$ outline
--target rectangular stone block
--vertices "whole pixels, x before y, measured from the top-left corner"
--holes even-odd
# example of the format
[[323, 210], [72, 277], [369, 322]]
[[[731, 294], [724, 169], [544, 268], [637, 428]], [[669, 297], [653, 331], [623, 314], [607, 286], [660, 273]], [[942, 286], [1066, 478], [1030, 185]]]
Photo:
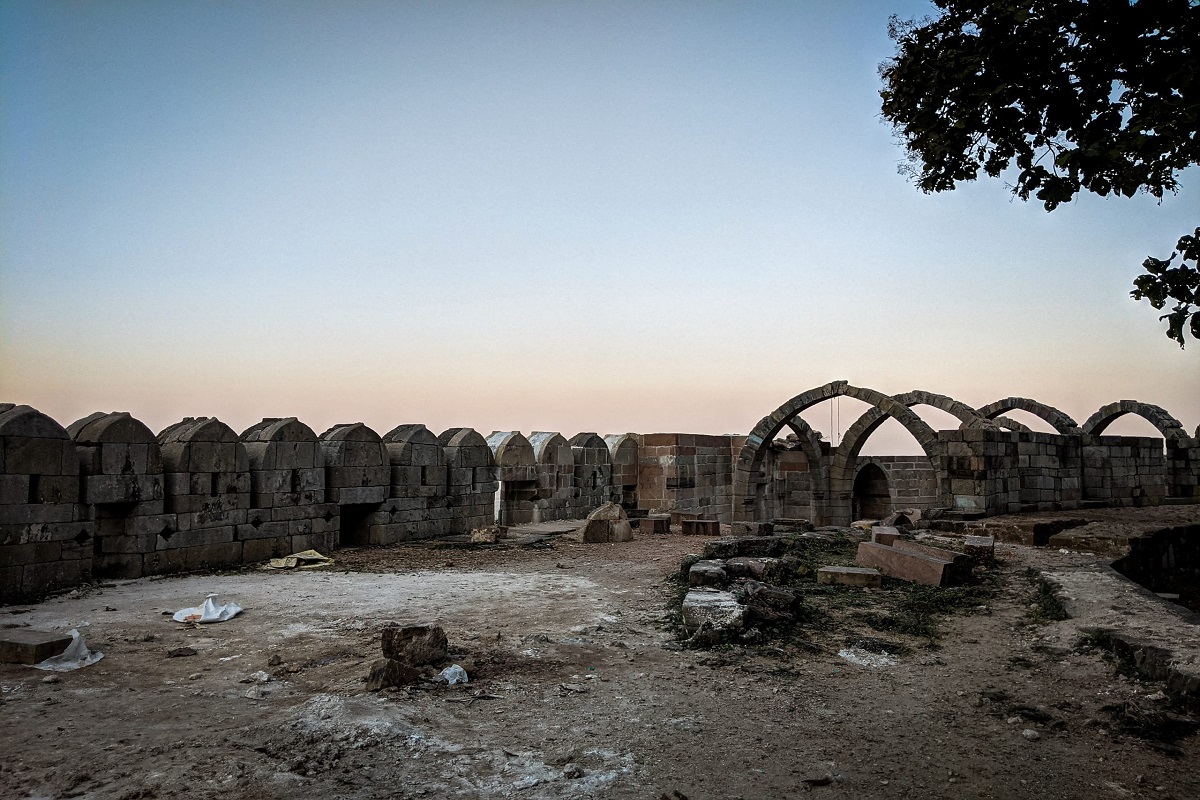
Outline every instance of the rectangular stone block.
[[877, 588], [882, 588], [882, 575], [878, 570], [871, 568], [831, 566], [818, 569], [818, 583], [828, 585], [839, 585], [856, 587]]
[[35, 630], [30, 628], [18, 628], [14, 629], [0, 630], [0, 663], [35, 664], [55, 656], [61, 655], [71, 643], [72, 637], [68, 634]]
[[689, 519], [682, 519], [680, 524], [683, 535], [707, 536], [720, 537], [720, 524], [718, 520], [712, 519], [706, 519], [693, 518]]
[[668, 534], [670, 531], [670, 517], [666, 515], [653, 515], [631, 521], [636, 523], [641, 533], [648, 534]]
[[890, 526], [874, 526], [871, 528], [872, 536], [871, 541], [875, 543], [887, 546], [891, 546], [901, 535], [897, 528]]
[[861, 542], [855, 559], [862, 565], [876, 568], [887, 576], [933, 586], [943, 586], [947, 584], [952, 568], [952, 562], [931, 557], [920, 553], [877, 544], [872, 542]]

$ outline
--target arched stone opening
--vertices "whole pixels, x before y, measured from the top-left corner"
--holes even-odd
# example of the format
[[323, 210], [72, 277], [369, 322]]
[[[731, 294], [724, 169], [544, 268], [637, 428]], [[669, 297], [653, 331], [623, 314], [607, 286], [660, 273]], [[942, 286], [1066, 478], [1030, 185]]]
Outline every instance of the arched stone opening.
[[858, 469], [853, 483], [851, 516], [856, 519], [878, 520], [887, 516], [893, 511], [891, 492], [887, 475], [877, 463], [868, 462]]
[[612, 486], [620, 504], [627, 512], [636, 512], [638, 507], [639, 457], [639, 444], [636, 434], [626, 433], [622, 434], [605, 435], [604, 441], [609, 450], [612, 470]]
[[116, 578], [135, 578], [143, 575], [144, 558], [139, 546], [139, 534], [171, 531], [169, 522], [158, 517], [164, 512], [161, 451], [151, 430], [126, 412], [97, 412], [75, 422], [67, 429], [75, 443], [79, 459], [84, 507], [94, 523], [93, 554], [93, 574], [99, 577]]
[[1175, 441], [1187, 439], [1187, 434], [1181, 423], [1160, 406], [1131, 400], [1123, 400], [1100, 407], [1082, 426], [1083, 432], [1095, 436], [1102, 435], [1105, 429], [1118, 419], [1128, 414], [1134, 414], [1143, 418], [1162, 434], [1164, 441]]
[[[987, 419], [994, 420], [1009, 411], [1020, 410], [1041, 418], [1049, 424], [1060, 434], [1078, 434], [1083, 432], [1078, 425], [1069, 415], [1051, 406], [1029, 398], [1009, 397], [983, 406], [978, 409], [979, 414]], [[1011, 430], [1020, 430], [1009, 425], [1003, 425]]]
[[537, 497], [537, 468], [533, 448], [528, 439], [518, 431], [492, 432], [487, 441], [496, 463], [499, 489], [495, 496], [495, 521], [502, 525], [521, 525], [533, 522], [535, 505]]
[[390, 462], [387, 451], [379, 434], [361, 422], [335, 425], [320, 436], [320, 442], [325, 464], [326, 478], [326, 493], [328, 500], [338, 506], [340, 545], [365, 545], [376, 543], [372, 541], [372, 527], [384, 522], [374, 514], [390, 494]]
[[575, 507], [571, 516], [583, 518], [600, 506], [612, 500], [612, 470], [608, 447], [604, 440], [595, 433], [585, 432], [576, 435], [569, 440], [572, 452], [573, 464], [573, 487], [575, 491]]
[[907, 406], [875, 390], [852, 386], [844, 381], [836, 381], [798, 395], [761, 420], [749, 435], [738, 457], [734, 478], [734, 520], [756, 520], [762, 512], [758, 500], [759, 484], [770, 480], [762, 467], [769, 443], [787, 425], [794, 422], [802, 411], [825, 400], [840, 396], [852, 397], [877, 407], [860, 418], [860, 422], [871, 416], [870, 423], [851, 428], [834, 454], [828, 469], [828, 500], [821, 516], [816, 517], [816, 521], [846, 524], [850, 521], [855, 459], [866, 437], [887, 417], [893, 417], [913, 435], [938, 473], [939, 494], [944, 494], [941, 484], [944, 476], [941, 452], [936, 432]]

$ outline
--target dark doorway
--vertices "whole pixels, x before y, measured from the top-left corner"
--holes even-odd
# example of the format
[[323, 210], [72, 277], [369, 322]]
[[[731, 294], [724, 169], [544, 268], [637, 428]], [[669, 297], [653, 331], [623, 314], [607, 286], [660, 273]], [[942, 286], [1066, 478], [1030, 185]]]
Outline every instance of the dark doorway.
[[852, 508], [852, 519], [858, 520], [882, 519], [891, 513], [891, 498], [886, 473], [877, 465], [869, 462], [859, 470], [854, 480]]

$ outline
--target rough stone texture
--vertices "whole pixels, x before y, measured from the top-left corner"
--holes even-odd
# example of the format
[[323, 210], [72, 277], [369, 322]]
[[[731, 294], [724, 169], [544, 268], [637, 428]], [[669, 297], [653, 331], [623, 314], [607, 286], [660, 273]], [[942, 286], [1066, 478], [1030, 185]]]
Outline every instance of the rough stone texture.
[[736, 557], [726, 560], [726, 569], [729, 574], [735, 577], [746, 577], [758, 580], [770, 579], [771, 575], [778, 572], [779, 559], [770, 558]]
[[471, 428], [452, 428], [440, 434], [439, 441], [444, 448], [447, 470], [446, 504], [450, 510], [449, 531], [450, 535], [466, 535], [473, 529], [487, 527], [495, 521], [495, 495], [499, 488], [491, 449], [483, 437]]
[[995, 538], [991, 536], [966, 536], [963, 541], [963, 550], [973, 563], [989, 565], [995, 562]]
[[691, 589], [684, 598], [681, 609], [682, 622], [685, 629], [690, 633], [694, 633], [704, 626], [720, 630], [738, 630], [743, 626], [745, 615], [745, 608], [732, 593], [705, 588]]
[[684, 519], [681, 523], [681, 531], [683, 535], [702, 536], [720, 536], [720, 524], [718, 520], [696, 519]]
[[572, 518], [574, 493], [574, 457], [571, 446], [563, 436], [555, 432], [534, 431], [529, 438], [535, 453], [538, 469], [535, 521], [549, 521]]
[[401, 661], [389, 658], [382, 658], [373, 662], [369, 670], [365, 687], [367, 691], [379, 691], [385, 688], [407, 685], [416, 683], [420, 677], [420, 672], [416, 669]]
[[439, 625], [417, 625], [413, 626], [389, 626], [382, 629], [381, 644], [383, 655], [388, 658], [398, 660], [412, 667], [417, 667], [438, 663], [447, 657], [448, 640], [444, 631]]
[[638, 509], [639, 457], [639, 438], [637, 434], [627, 433], [605, 436], [604, 441], [609, 450], [609, 457], [611, 468], [611, 481], [613, 492], [618, 496], [620, 504], [628, 511]]
[[497, 522], [504, 525], [520, 525], [534, 522], [536, 509], [538, 469], [532, 444], [519, 431], [496, 431], [486, 438], [496, 463], [499, 492], [497, 511]]
[[859, 546], [856, 559], [859, 563], [869, 567], [874, 567], [887, 576], [933, 586], [943, 586], [947, 584], [953, 571], [953, 566], [950, 561], [934, 558], [918, 552], [908, 551], [863, 541]]
[[882, 575], [878, 570], [870, 568], [863, 568], [836, 566], [819, 568], [817, 578], [819, 584], [874, 588], [882, 588]]
[[798, 604], [797, 595], [791, 590], [751, 580], [746, 582], [744, 588], [746, 595], [747, 619], [757, 622], [772, 623], [791, 621]]
[[437, 436], [421, 424], [404, 424], [396, 427], [382, 437], [388, 455], [391, 473], [390, 497], [379, 508], [379, 514], [386, 514], [386, 523], [370, 529], [371, 544], [390, 544], [400, 541], [434, 538], [449, 535], [453, 516], [448, 495], [448, 472], [443, 448]]
[[609, 447], [603, 439], [594, 433], [580, 433], [569, 440], [573, 462], [572, 483], [574, 495], [571, 505], [573, 517], [587, 516], [591, 510], [615, 500], [620, 501], [620, 493], [614, 496]]
[[89, 511], [78, 503], [80, 491], [80, 467], [75, 446], [68, 434], [57, 422], [28, 406], [14, 405], [0, 412], [0, 477], [4, 478], [0, 486], [0, 602], [38, 596], [54, 589], [68, 587], [90, 579], [92, 573], [94, 524]]
[[56, 632], [39, 631], [29, 628], [0, 630], [0, 663], [36, 664], [48, 658], [61, 655], [72, 642], [72, 636]]
[[689, 586], [698, 587], [704, 586], [723, 587], [728, 581], [728, 575], [724, 567], [724, 563], [719, 561], [700, 561], [690, 567], [688, 574], [688, 580]]
[[654, 534], [665, 535], [670, 533], [670, 521], [669, 516], [661, 515], [649, 516], [636, 520], [639, 530], [644, 534]]
[[901, 535], [897, 528], [889, 526], [873, 526], [871, 529], [871, 541], [875, 543], [887, 546], [891, 546]]
[[740, 437], [665, 433], [642, 435], [640, 443], [638, 497], [639, 507], [650, 511], [689, 511], [724, 522], [731, 522], [732, 457], [736, 448], [741, 448]]

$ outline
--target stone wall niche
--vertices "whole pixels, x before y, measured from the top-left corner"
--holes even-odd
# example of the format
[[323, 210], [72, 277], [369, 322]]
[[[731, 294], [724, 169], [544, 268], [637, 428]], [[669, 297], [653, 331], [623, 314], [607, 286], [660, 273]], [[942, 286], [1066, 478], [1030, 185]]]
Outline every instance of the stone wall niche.
[[242, 543], [238, 536], [240, 527], [246, 524], [251, 501], [249, 464], [245, 448], [234, 431], [216, 418], [187, 418], [161, 431], [156, 438], [162, 457], [165, 513], [174, 515], [173, 528], [165, 525], [155, 537], [155, 547], [143, 554], [144, 572], [150, 574], [186, 571], [232, 565], [242, 562]]
[[493, 524], [495, 512], [494, 502], [498, 486], [492, 452], [485, 438], [472, 428], [452, 428], [443, 432], [438, 438], [444, 449], [447, 468], [447, 502], [451, 511], [450, 530], [451, 535], [469, 534], [473, 529], [488, 527]]
[[532, 445], [519, 431], [499, 431], [492, 434], [486, 439], [495, 460], [500, 487], [496, 499], [496, 522], [502, 525], [521, 525], [541, 520], [535, 519], [537, 492], [537, 466]]
[[370, 527], [379, 523], [375, 513], [390, 494], [391, 468], [387, 450], [379, 435], [362, 422], [335, 425], [321, 436], [321, 446], [324, 455], [326, 474], [326, 498], [339, 507], [340, 517], [339, 535], [341, 545], [371, 545]]
[[574, 465], [573, 473], [574, 499], [575, 506], [573, 517], [586, 518], [589, 513], [605, 503], [619, 499], [614, 496], [612, 485], [612, 469], [608, 447], [604, 440], [595, 433], [586, 432], [578, 434], [570, 439]]
[[164, 514], [163, 468], [160, 448], [151, 430], [126, 412], [97, 412], [73, 423], [67, 429], [76, 446], [79, 462], [82, 506], [94, 526], [93, 553], [93, 574], [105, 578], [137, 578], [144, 573], [144, 554], [155, 550], [158, 534], [173, 531], [176, 526], [175, 516]]
[[243, 559], [248, 562], [265, 560], [311, 549], [327, 554], [339, 546], [339, 506], [326, 500], [326, 481], [324, 452], [315, 431], [293, 417], [264, 419], [242, 433], [241, 438], [249, 463], [252, 507], [245, 525], [238, 529], [239, 538], [243, 543]]
[[92, 572], [94, 527], [79, 504], [79, 464], [74, 444], [66, 431], [57, 422], [26, 405], [0, 404], [0, 602], [36, 598], [56, 589], [74, 586], [90, 578]]
[[618, 496], [618, 501], [627, 513], [638, 509], [638, 500], [637, 496], [639, 445], [637, 434], [631, 433], [605, 435], [604, 441], [609, 450], [610, 462], [612, 470], [612, 484], [614, 494]]

